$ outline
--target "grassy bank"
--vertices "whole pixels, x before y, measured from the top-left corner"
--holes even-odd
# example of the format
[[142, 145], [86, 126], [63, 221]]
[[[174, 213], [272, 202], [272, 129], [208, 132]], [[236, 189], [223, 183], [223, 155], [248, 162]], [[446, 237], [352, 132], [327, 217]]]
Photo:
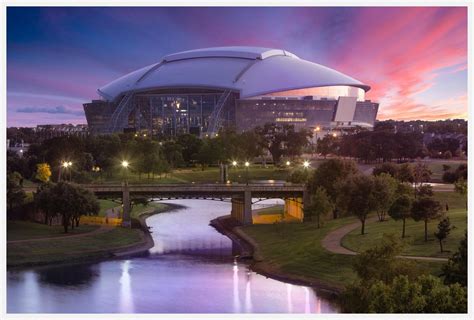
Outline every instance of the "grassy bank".
[[62, 226], [59, 225], [51, 226], [43, 224], [25, 221], [7, 221], [7, 241], [27, 240], [31, 240], [41, 238], [58, 237], [62, 237], [70, 235], [74, 235], [89, 232], [97, 229], [100, 226], [85, 225], [78, 228], [73, 229], [66, 235]]
[[[446, 252], [441, 253], [438, 240], [434, 236], [434, 232], [437, 230], [438, 220], [434, 220], [428, 223], [428, 235], [429, 239], [426, 243], [424, 240], [424, 221], [416, 222], [409, 218], [406, 223], [406, 236], [404, 240], [406, 247], [403, 253], [407, 255], [438, 257], [449, 257], [456, 251], [460, 241], [464, 237], [464, 233], [467, 228], [467, 212], [465, 208], [465, 201], [462, 196], [454, 192], [436, 192], [435, 197], [444, 207], [447, 202], [449, 209], [448, 216], [453, 228], [443, 245]], [[357, 229], [345, 236], [342, 241], [343, 246], [354, 251], [360, 252], [365, 250], [375, 243], [380, 241], [384, 233], [392, 233], [401, 236], [402, 228], [402, 222], [393, 220], [388, 217], [388, 221], [371, 223], [366, 225], [366, 235], [360, 235], [360, 230]]]
[[[20, 240], [30, 240], [32, 241], [13, 242], [7, 243], [7, 267], [15, 267], [94, 260], [112, 257], [114, 253], [122, 250], [139, 246], [146, 243], [145, 234], [139, 229], [130, 229], [109, 227], [102, 229], [98, 226], [82, 225], [65, 235], [61, 226], [48, 226], [31, 222], [15, 221], [8, 221], [7, 241]], [[160, 203], [151, 203], [147, 206], [137, 205], [132, 209], [132, 217], [136, 218], [140, 215], [155, 212], [162, 212], [168, 210], [168, 206]], [[40, 239], [54, 237], [54, 239]]]
[[[142, 231], [138, 229], [111, 228], [106, 231], [93, 233], [79, 237], [64, 237], [48, 240], [40, 240], [7, 244], [7, 267], [34, 265], [82, 261], [110, 257], [113, 251], [126, 247], [139, 244], [145, 241]], [[84, 226], [78, 228], [84, 228]]]
[[[346, 224], [352, 223], [357, 220], [351, 217], [328, 221], [322, 228], [317, 229], [315, 223], [299, 223], [264, 225], [254, 225], [241, 227], [242, 231], [256, 243], [256, 258], [264, 270], [272, 270], [268, 273], [275, 272], [279, 274], [294, 276], [306, 279], [309, 282], [320, 283], [328, 287], [339, 289], [355, 280], [356, 276], [352, 269], [353, 256], [334, 254], [329, 252], [322, 248], [321, 241], [327, 233]], [[439, 274], [442, 263], [437, 262], [416, 262], [420, 267], [434, 274]]]

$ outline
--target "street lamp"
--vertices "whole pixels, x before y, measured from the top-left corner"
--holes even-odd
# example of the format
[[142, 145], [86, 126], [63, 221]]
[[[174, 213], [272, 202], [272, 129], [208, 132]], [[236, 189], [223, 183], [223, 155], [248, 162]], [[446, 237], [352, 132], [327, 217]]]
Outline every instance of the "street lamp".
[[129, 166], [129, 162], [125, 160], [123, 160], [121, 164], [124, 171], [124, 179], [126, 183], [127, 177], [127, 170]]
[[250, 164], [247, 160], [244, 164], [246, 168], [246, 183], [248, 186], [249, 178], [248, 180], [249, 176], [248, 178], [249, 171], [249, 168]]
[[306, 159], [303, 163], [303, 166], [306, 170], [310, 165], [310, 164]]

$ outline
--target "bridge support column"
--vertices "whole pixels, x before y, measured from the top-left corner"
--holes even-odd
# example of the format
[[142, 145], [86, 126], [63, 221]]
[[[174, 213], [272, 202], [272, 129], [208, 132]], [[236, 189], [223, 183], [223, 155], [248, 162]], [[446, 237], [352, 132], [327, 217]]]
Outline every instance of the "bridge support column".
[[122, 204], [123, 208], [122, 221], [122, 227], [125, 227], [130, 228], [131, 226], [131, 221], [130, 210], [131, 212], [130, 203], [130, 194], [129, 187], [127, 182], [123, 182], [122, 185]]
[[303, 221], [304, 217], [303, 206], [303, 198], [288, 198], [286, 199], [285, 200], [284, 211], [284, 215], [287, 216], [298, 219], [299, 221]]
[[232, 197], [231, 201], [232, 203], [232, 207], [231, 216], [243, 224], [248, 225], [253, 223], [252, 217], [251, 202], [251, 194], [250, 190], [246, 190], [242, 196], [236, 196]]

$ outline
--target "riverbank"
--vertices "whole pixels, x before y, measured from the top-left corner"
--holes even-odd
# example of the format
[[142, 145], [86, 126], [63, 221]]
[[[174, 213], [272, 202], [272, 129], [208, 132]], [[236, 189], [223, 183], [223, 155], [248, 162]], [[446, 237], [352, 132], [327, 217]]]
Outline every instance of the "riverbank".
[[[313, 287], [318, 291], [329, 293], [333, 296], [337, 296], [346, 286], [356, 280], [356, 275], [352, 268], [353, 255], [346, 255], [331, 253], [321, 246], [321, 242], [327, 234], [343, 226], [357, 221], [353, 216], [329, 221], [322, 227], [318, 229], [314, 223], [292, 223], [264, 225], [235, 226], [226, 230], [227, 233], [239, 238], [241, 242], [247, 243], [252, 249], [253, 260], [250, 267], [253, 271], [272, 278], [286, 282]], [[435, 261], [416, 261], [417, 266], [429, 273], [439, 275], [443, 263]]]
[[[100, 261], [110, 259], [135, 255], [144, 254], [154, 245], [151, 237], [145, 222], [146, 217], [163, 212], [174, 210], [179, 206], [172, 204], [167, 204], [158, 208], [153, 208], [135, 214], [136, 220], [132, 229], [103, 226], [99, 228], [91, 228], [91, 226], [79, 226], [76, 230], [83, 228], [85, 232], [72, 235], [57, 236], [49, 238], [39, 238], [23, 239], [20, 241], [11, 241], [7, 242], [7, 269], [58, 264], [67, 264]], [[29, 222], [36, 229], [40, 227], [49, 228], [51, 227]], [[40, 233], [36, 230], [35, 233]]]

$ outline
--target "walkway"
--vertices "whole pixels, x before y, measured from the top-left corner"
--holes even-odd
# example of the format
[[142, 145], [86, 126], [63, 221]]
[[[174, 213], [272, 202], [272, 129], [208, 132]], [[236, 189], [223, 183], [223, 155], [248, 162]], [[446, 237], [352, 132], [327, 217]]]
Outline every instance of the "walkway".
[[[355, 222], [334, 230], [328, 233], [323, 239], [321, 243], [324, 249], [330, 252], [338, 254], [353, 255], [359, 254], [357, 252], [350, 250], [346, 248], [341, 245], [343, 237], [349, 233], [361, 226], [360, 222]], [[434, 261], [445, 262], [449, 260], [446, 258], [442, 258], [419, 256], [401, 256], [399, 257], [410, 259], [430, 261]], [[378, 220], [378, 216], [374, 216], [367, 219], [366, 224], [374, 222]]]

